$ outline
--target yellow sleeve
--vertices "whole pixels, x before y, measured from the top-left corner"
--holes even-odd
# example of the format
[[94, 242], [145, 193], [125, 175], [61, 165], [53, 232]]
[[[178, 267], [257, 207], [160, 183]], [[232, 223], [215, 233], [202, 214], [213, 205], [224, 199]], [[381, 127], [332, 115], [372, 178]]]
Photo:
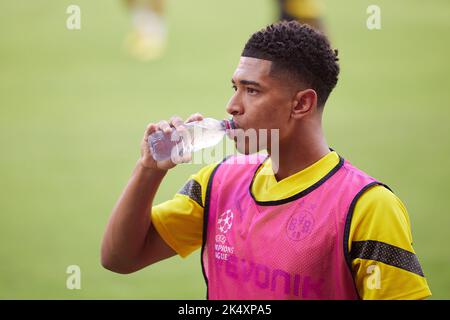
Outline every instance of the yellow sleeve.
[[208, 182], [210, 176], [217, 164], [212, 164], [202, 168], [199, 172], [190, 176], [188, 180], [172, 199], [152, 207], [151, 216], [151, 220], [157, 231], [163, 240], [176, 252], [183, 258], [187, 256], [194, 251], [201, 247], [202, 241], [203, 218], [206, 189]]
[[432, 295], [412, 245], [411, 227], [407, 211], [401, 200], [385, 187], [378, 185], [367, 190], [356, 203], [350, 228], [349, 239], [349, 249], [355, 282], [359, 294], [362, 299], [423, 299]]

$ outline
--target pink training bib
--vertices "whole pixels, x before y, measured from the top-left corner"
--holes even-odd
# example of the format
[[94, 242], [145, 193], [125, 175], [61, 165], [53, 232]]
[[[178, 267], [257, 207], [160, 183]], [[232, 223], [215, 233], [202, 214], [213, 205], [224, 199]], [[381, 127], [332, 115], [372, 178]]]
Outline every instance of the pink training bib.
[[244, 156], [247, 164], [236, 164], [237, 157], [233, 156], [218, 165], [212, 174], [209, 182], [206, 196], [202, 254], [202, 266], [208, 290], [207, 299], [359, 299], [350, 269], [350, 261], [348, 257], [348, 235], [353, 209], [359, 196], [367, 189], [380, 183], [341, 158], [339, 164], [317, 183], [305, 190], [289, 198], [277, 201], [258, 202], [251, 193], [251, 186], [257, 170], [266, 157], [258, 155]]

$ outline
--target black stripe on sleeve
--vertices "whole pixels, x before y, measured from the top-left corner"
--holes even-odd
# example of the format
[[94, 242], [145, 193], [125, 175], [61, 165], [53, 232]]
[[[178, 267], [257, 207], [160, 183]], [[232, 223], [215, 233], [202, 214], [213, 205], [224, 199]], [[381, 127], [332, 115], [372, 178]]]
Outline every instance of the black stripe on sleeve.
[[202, 188], [200, 184], [196, 180], [192, 179], [188, 181], [187, 181], [185, 185], [182, 187], [178, 193], [179, 194], [187, 195], [188, 197], [196, 202], [202, 207], [203, 207], [202, 200]]
[[350, 256], [352, 260], [358, 258], [377, 261], [414, 273], [420, 276], [425, 277], [417, 257], [414, 253], [392, 245], [382, 242], [369, 240], [367, 241], [358, 241], [352, 242]]

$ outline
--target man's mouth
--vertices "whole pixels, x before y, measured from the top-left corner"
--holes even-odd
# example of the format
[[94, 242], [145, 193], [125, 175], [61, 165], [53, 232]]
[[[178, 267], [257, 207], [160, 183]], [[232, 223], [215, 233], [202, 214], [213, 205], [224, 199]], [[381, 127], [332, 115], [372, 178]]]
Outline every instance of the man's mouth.
[[231, 128], [230, 128], [231, 130], [239, 128], [238, 127], [238, 125], [236, 121], [232, 118], [230, 118], [229, 121]]
[[235, 140], [236, 142], [236, 136], [237, 132], [240, 128], [239, 124], [232, 118], [229, 119], [229, 120], [231, 128], [227, 130], [227, 136], [231, 139]]

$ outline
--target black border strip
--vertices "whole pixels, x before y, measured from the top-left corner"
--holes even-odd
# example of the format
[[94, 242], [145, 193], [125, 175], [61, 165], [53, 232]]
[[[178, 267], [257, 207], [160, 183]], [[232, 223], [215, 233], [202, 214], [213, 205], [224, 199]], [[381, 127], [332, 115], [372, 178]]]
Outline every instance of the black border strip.
[[376, 181], [375, 181], [368, 184], [359, 191], [356, 195], [352, 201], [347, 214], [346, 219], [344, 230], [343, 242], [344, 248], [344, 256], [348, 266], [351, 272], [352, 272], [351, 263], [351, 259], [348, 248], [348, 244], [351, 224], [355, 207], [357, 202], [364, 192], [374, 186], [379, 185], [383, 186], [390, 190], [392, 193], [392, 190], [386, 185], [380, 182]]
[[424, 275], [418, 259], [414, 253], [393, 245], [383, 242], [372, 240], [368, 240], [366, 241], [356, 241], [352, 242], [352, 248], [350, 254], [351, 259], [353, 260], [357, 258], [376, 261], [405, 270], [423, 277]]
[[209, 300], [209, 292], [208, 281], [204, 265], [203, 260], [204, 251], [207, 239], [207, 233], [209, 213], [210, 201], [210, 197], [213, 179], [219, 167], [227, 160], [234, 155], [231, 155], [226, 157], [215, 167], [210, 176], [208, 182], [205, 197], [204, 213], [203, 220], [202, 243], [200, 258], [202, 273], [205, 281], [206, 287], [206, 299]]
[[316, 183], [304, 190], [294, 195], [284, 199], [268, 201], [258, 201], [252, 192], [252, 188], [256, 174], [259, 169], [262, 165], [267, 159], [267, 158], [259, 165], [254, 174], [251, 183], [249, 187], [249, 192], [254, 200], [258, 205], [265, 206], [272, 206], [284, 204], [293, 201], [297, 200], [305, 196], [313, 191], [318, 188], [329, 179], [344, 165], [345, 159], [338, 155], [340, 160], [338, 164], [326, 175]]
[[[178, 192], [178, 194], [184, 195], [189, 197], [190, 199], [194, 201], [202, 207], [204, 207], [202, 203], [201, 194], [201, 188], [202, 190], [201, 184], [194, 179], [190, 179]], [[199, 188], [200, 190], [200, 194], [196, 194], [194, 190], [196, 189], [194, 188]]]
[[[347, 213], [344, 229], [343, 243], [344, 257], [348, 267], [349, 271], [353, 279], [353, 272], [351, 264], [351, 259], [348, 248], [348, 244], [351, 224], [352, 219], [355, 207], [357, 202], [364, 192], [372, 187], [377, 185], [381, 185], [392, 191], [388, 186], [382, 183], [377, 181], [373, 181], [361, 189], [352, 200], [351, 204]], [[357, 289], [355, 281], [354, 283], [355, 287], [355, 291], [358, 296], [359, 300], [362, 300]]]

